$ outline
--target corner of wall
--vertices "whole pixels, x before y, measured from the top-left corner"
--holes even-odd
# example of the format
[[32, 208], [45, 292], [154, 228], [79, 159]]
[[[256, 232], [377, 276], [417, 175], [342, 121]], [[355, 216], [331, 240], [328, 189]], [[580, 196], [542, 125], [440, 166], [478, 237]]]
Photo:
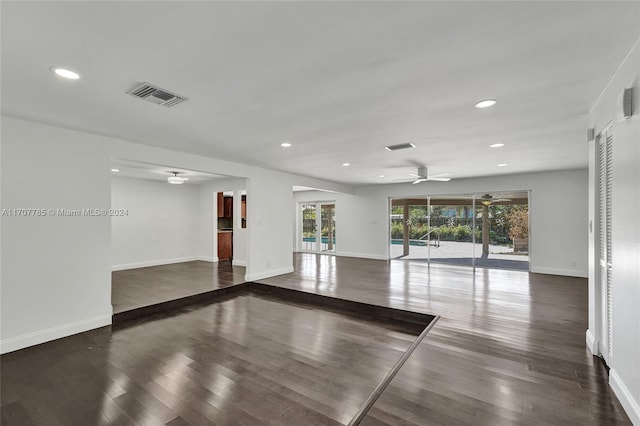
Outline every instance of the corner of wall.
[[245, 276], [245, 281], [254, 281], [258, 280], [263, 279], [294, 272], [293, 266], [289, 267], [276, 270], [266, 271], [255, 273], [247, 273]]
[[614, 368], [610, 369], [609, 384], [618, 398], [621, 404], [625, 410], [633, 425], [640, 425], [640, 402], [636, 400]]

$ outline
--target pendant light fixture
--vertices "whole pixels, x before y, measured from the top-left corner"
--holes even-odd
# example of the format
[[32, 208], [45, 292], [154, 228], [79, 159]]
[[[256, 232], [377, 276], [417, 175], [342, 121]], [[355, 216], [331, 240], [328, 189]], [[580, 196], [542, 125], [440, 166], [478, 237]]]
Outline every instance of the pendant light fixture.
[[168, 177], [168, 179], [167, 180], [169, 184], [183, 184], [186, 179], [182, 177], [181, 177], [177, 175], [181, 173], [179, 172], [173, 171], [173, 176]]

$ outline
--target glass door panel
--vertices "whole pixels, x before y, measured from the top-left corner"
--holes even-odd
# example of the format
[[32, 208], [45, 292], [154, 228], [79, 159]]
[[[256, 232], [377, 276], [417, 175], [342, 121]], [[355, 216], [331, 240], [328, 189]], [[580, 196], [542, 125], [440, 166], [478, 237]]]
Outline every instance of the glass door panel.
[[321, 233], [320, 240], [321, 244], [320, 251], [327, 252], [335, 252], [335, 246], [336, 242], [335, 233], [336, 230], [335, 225], [335, 204], [321, 204], [320, 208], [321, 214], [321, 224], [320, 229]]
[[429, 262], [473, 266], [474, 226], [473, 195], [468, 195], [455, 195], [435, 196], [429, 197], [429, 221], [430, 225]]
[[484, 267], [529, 270], [529, 264], [528, 260], [529, 244], [528, 192], [496, 192], [480, 194], [474, 194], [475, 204], [477, 243], [475, 249], [475, 266]]
[[318, 251], [316, 236], [317, 227], [316, 210], [316, 203], [301, 203], [301, 233], [300, 250], [305, 251]]
[[429, 224], [428, 223], [428, 201], [427, 197], [416, 197], [409, 199], [391, 199], [391, 205], [390, 228], [390, 247], [389, 252], [391, 258], [406, 259], [427, 259], [428, 255]]

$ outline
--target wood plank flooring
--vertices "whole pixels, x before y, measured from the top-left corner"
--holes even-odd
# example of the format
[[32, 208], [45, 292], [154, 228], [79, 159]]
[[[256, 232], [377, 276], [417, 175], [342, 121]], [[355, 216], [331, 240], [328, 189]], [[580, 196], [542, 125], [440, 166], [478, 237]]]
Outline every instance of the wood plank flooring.
[[127, 327], [103, 328], [2, 356], [2, 425], [169, 425], [338, 425], [348, 423], [360, 407], [417, 336], [388, 329], [379, 323], [278, 300], [266, 296], [244, 295], [215, 304], [188, 308], [176, 315], [160, 314], [148, 320], [132, 320]]
[[430, 266], [422, 262], [402, 261], [382, 261], [303, 254], [295, 257], [295, 273], [261, 280], [269, 284], [441, 316], [440, 320], [384, 392], [362, 424], [375, 425], [630, 425], [629, 420], [608, 384], [607, 372], [599, 360], [591, 355], [585, 345], [585, 331], [587, 327], [587, 283], [585, 279], [536, 274], [526, 272], [442, 266]]
[[216, 263], [201, 261], [179, 263], [112, 272], [112, 302], [114, 313], [118, 313], [210, 291], [244, 282], [245, 267], [231, 266], [231, 262], [222, 262]]
[[[250, 296], [242, 301], [186, 309], [179, 316], [156, 316], [124, 329], [104, 328], [2, 356], [2, 425], [35, 425], [164, 424], [168, 425], [269, 424], [296, 425], [318, 424], [345, 424], [357, 401], [363, 400], [409, 342], [400, 334], [388, 330], [373, 333], [334, 321], [330, 312], [315, 318], [315, 310], [284, 310], [255, 302]], [[584, 343], [587, 324], [587, 282], [583, 279], [505, 271], [440, 265], [428, 267], [425, 263], [413, 261], [382, 261], [307, 254], [294, 256], [296, 272], [260, 281], [267, 284], [390, 307], [442, 316], [381, 396], [361, 424], [370, 425], [627, 425], [631, 424], [609, 386], [607, 372], [599, 360], [591, 356]], [[259, 377], [234, 386], [234, 379], [248, 370]], [[264, 355], [251, 355], [249, 340], [266, 349]], [[223, 355], [223, 362], [212, 362], [213, 354]]]

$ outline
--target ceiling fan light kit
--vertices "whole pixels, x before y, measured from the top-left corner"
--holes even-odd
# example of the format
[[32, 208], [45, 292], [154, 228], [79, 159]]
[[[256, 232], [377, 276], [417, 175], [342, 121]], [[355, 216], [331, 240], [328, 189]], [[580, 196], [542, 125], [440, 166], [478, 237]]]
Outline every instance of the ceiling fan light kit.
[[487, 193], [478, 199], [482, 205], [487, 206], [489, 206], [497, 202], [504, 202], [511, 201], [511, 199], [507, 198], [495, 198], [490, 194]]

